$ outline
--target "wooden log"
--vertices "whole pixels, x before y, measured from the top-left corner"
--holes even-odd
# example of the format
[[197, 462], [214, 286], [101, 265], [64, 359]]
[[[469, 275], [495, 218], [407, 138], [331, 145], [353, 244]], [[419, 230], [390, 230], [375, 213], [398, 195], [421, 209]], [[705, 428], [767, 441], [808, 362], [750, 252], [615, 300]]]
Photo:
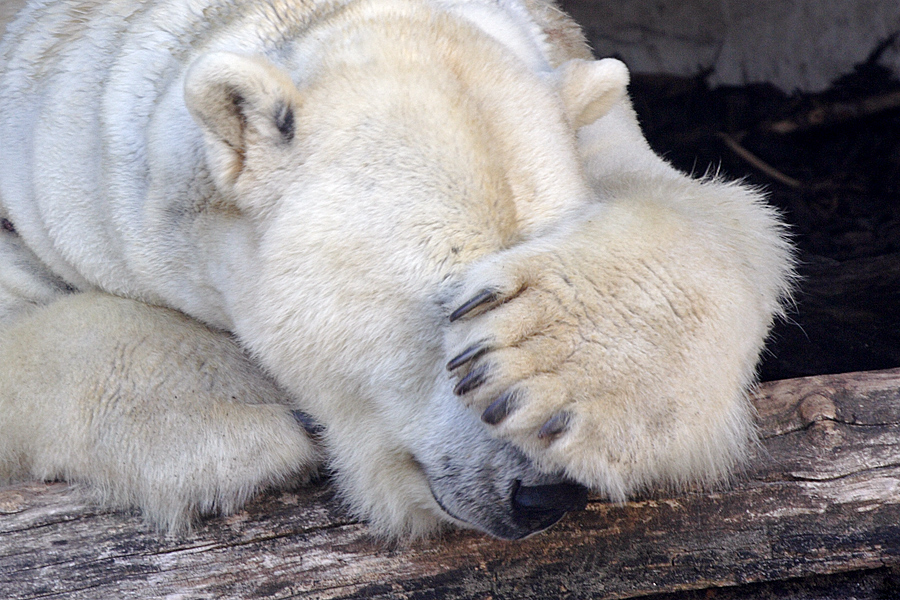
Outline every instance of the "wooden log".
[[0, 490], [0, 597], [9, 599], [54, 598], [318, 598], [627, 598], [663, 592], [693, 590], [900, 565], [900, 369], [779, 381], [763, 385], [756, 398], [763, 441], [750, 465], [728, 490], [674, 494], [660, 493], [620, 505], [594, 499], [584, 512], [569, 516], [551, 530], [521, 542], [501, 542], [473, 532], [451, 531], [434, 540], [393, 545], [372, 538], [366, 526], [345, 516], [327, 484], [262, 496], [236, 515], [205, 520], [189, 536], [164, 536], [151, 531], [137, 516], [94, 508], [80, 491], [61, 483], [20, 485]]

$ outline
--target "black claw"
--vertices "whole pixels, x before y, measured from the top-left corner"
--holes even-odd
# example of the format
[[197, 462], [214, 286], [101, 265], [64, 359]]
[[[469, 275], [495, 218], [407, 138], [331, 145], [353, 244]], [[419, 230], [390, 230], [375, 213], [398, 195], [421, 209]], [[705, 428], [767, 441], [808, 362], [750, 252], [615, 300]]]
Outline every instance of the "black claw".
[[459, 396], [463, 395], [477, 388], [486, 380], [487, 368], [483, 366], [469, 372], [465, 377], [458, 382], [454, 389], [454, 393]]
[[556, 414], [547, 421], [544, 424], [538, 432], [538, 439], [553, 439], [565, 431], [569, 427], [570, 415], [566, 412], [561, 412]]
[[483, 305], [495, 302], [498, 298], [498, 294], [495, 290], [486, 289], [482, 290], [472, 298], [461, 306], [452, 312], [449, 318], [451, 323], [463, 317], [475, 309]]
[[487, 352], [488, 348], [480, 343], [476, 343], [467, 348], [461, 353], [449, 361], [446, 366], [447, 370], [452, 371], [469, 362], [479, 357]]
[[496, 425], [505, 419], [515, 408], [515, 392], [505, 392], [497, 399], [485, 410], [481, 416], [482, 421], [490, 425]]

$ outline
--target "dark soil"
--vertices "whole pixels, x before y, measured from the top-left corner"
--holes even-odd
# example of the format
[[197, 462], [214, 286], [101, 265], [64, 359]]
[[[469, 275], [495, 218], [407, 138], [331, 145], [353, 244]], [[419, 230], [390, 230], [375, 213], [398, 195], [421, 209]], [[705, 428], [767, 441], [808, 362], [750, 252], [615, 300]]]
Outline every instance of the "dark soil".
[[698, 175], [717, 172], [729, 178], [741, 178], [768, 191], [771, 202], [781, 209], [794, 234], [799, 253], [803, 278], [794, 311], [774, 329], [760, 373], [764, 380], [828, 373], [900, 367], [900, 80], [877, 62], [889, 39], [852, 72], [834, 82], [830, 89], [820, 94], [787, 94], [769, 85], [709, 88], [703, 77], [634, 76], [631, 86], [635, 107], [651, 145], [678, 168]]

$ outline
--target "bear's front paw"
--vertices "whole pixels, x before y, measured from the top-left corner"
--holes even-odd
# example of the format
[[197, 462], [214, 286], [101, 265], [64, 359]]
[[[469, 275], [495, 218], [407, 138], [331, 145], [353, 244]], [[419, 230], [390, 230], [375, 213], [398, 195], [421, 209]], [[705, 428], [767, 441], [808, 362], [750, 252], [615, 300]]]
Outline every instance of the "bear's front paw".
[[524, 446], [532, 445], [523, 438], [531, 436], [545, 445], [566, 432], [571, 419], [571, 400], [568, 387], [575, 373], [571, 372], [585, 341], [581, 336], [583, 312], [577, 310], [577, 294], [569, 280], [552, 267], [552, 259], [532, 257], [512, 273], [508, 271], [485, 285], [451, 314], [451, 358], [446, 368], [459, 378], [453, 391], [468, 405], [480, 411], [482, 420], [515, 438]]
[[457, 309], [450, 315], [447, 368], [456, 378], [454, 393], [468, 406], [477, 411], [498, 437], [511, 441], [547, 472], [564, 471], [568, 476], [615, 499], [656, 484], [708, 483], [722, 479], [745, 452], [753, 433], [751, 411], [744, 392], [754, 364], [719, 345], [727, 340], [727, 319], [688, 278], [680, 278], [668, 264], [651, 256], [623, 264], [617, 258], [564, 250], [536, 252], [510, 252], [478, 266], [470, 275]]

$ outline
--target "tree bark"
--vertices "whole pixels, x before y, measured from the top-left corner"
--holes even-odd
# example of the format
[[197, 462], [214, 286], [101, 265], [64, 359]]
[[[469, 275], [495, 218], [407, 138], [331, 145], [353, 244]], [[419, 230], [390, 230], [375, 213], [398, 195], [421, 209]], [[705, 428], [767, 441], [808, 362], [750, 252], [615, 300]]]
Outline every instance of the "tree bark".
[[189, 536], [163, 536], [150, 529], [137, 516], [95, 508], [81, 491], [60, 483], [31, 483], [0, 489], [0, 597], [12, 599], [51, 598], [315, 598], [628, 598], [659, 593], [715, 588], [900, 565], [900, 369], [886, 371], [812, 377], [764, 384], [756, 395], [762, 442], [751, 463], [729, 488], [714, 492], [660, 493], [620, 505], [594, 498], [584, 512], [570, 515], [551, 530], [521, 542], [501, 542], [473, 532], [451, 531], [437, 539], [396, 545], [372, 538], [366, 526], [346, 516], [325, 483], [296, 491], [265, 494], [234, 516], [204, 520]]

